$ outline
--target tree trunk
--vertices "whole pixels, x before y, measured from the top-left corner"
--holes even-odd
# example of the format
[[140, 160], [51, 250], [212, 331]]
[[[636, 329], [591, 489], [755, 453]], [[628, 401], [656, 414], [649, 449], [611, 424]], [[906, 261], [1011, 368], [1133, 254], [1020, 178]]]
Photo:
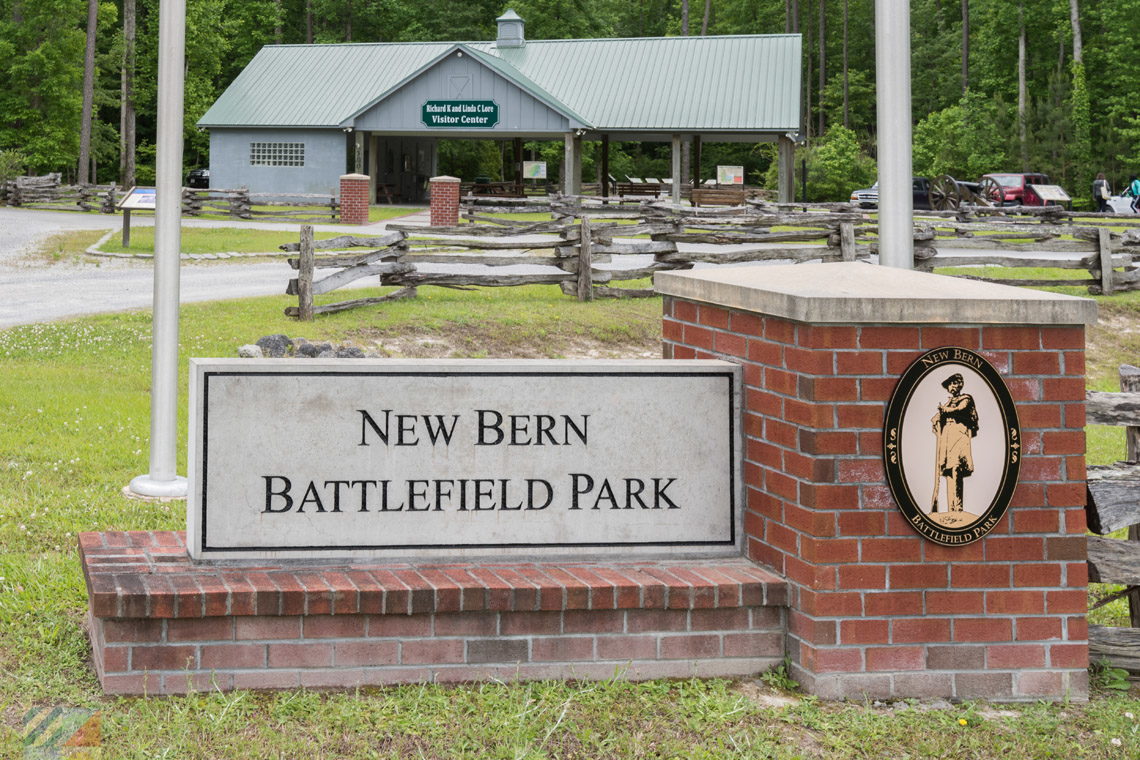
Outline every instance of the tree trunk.
[[1079, 0], [1070, 0], [1070, 16], [1073, 40], [1073, 61], [1077, 64], [1083, 64], [1083, 45], [1080, 22]]
[[785, 33], [791, 33], [792, 29], [792, 0], [785, 0]]
[[83, 83], [80, 144], [79, 149], [78, 184], [87, 184], [91, 181], [90, 172], [94, 91], [96, 31], [98, 16], [98, 0], [88, 0], [88, 12]]
[[969, 86], [969, 45], [970, 37], [969, 14], [969, 0], [961, 0], [962, 33], [961, 54], [961, 70], [962, 90], [964, 95], [968, 90]]
[[702, 20], [701, 32], [701, 36], [707, 36], [711, 11], [711, 0], [705, 0], [705, 2]]
[[134, 98], [134, 82], [136, 59], [136, 0], [123, 0], [123, 34], [124, 44], [121, 75], [120, 130], [120, 152], [119, 181], [122, 186], [130, 188], [135, 185], [136, 163], [135, 151], [136, 135], [136, 114]]
[[803, 81], [804, 93], [804, 113], [802, 121], [808, 138], [812, 137], [812, 94], [813, 61], [812, 52], [813, 47], [812, 40], [812, 26], [809, 18], [807, 23], [803, 23], [803, 47], [805, 62], [805, 73]]
[[274, 27], [274, 40], [276, 44], [281, 44], [283, 40], [283, 27], [282, 25], [284, 13], [282, 5], [282, 0], [275, 0], [275, 7], [276, 17]]
[[821, 106], [818, 110], [818, 134], [822, 136], [825, 131], [825, 113], [822, 104], [822, 97], [826, 84], [826, 0], [819, 0], [819, 18], [818, 61], [818, 90]]
[[689, 32], [689, 0], [682, 0], [681, 7], [681, 36], [688, 36]]
[[345, 42], [352, 42], [353, 38], [353, 5], [352, 0], [346, 0], [345, 34]]
[[848, 52], [849, 0], [844, 0], [843, 5], [843, 22], [842, 61], [843, 91], [842, 95], [843, 105], [843, 124], [845, 128], [849, 128], [849, 73]]
[[1026, 29], [1024, 18], [1024, 0], [1019, 0], [1018, 12], [1019, 30], [1018, 57], [1018, 119], [1019, 151], [1022, 167], [1022, 171], [1029, 171], [1028, 160], [1027, 127], [1027, 85], [1026, 81], [1027, 47]]
[[800, 17], [799, 0], [791, 0], [791, 33], [798, 33], [800, 30]]
[[306, 0], [305, 5], [306, 42], [308, 44], [312, 44], [314, 39], [314, 22], [313, 15], [312, 0]]

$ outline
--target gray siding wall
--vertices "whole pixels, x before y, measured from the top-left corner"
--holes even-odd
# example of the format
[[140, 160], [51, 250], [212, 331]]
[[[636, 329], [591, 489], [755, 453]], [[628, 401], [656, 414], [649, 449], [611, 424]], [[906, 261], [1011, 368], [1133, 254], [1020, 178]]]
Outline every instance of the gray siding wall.
[[[504, 134], [564, 134], [571, 128], [567, 119], [522, 90], [505, 78], [470, 56], [453, 54], [411, 81], [398, 91], [357, 118], [354, 127], [358, 129], [381, 132], [411, 132], [430, 133], [441, 138], [456, 137], [492, 137]], [[468, 130], [445, 128], [428, 128], [422, 121], [422, 105], [429, 100], [494, 100], [499, 106], [500, 123], [494, 128]]]
[[[210, 132], [210, 154], [211, 188], [232, 189], [245, 186], [252, 193], [303, 193], [339, 195], [339, 177], [346, 173], [346, 134], [340, 129], [307, 130], [291, 129], [241, 129], [213, 128]], [[305, 143], [305, 166], [253, 166], [250, 161], [250, 145], [254, 142], [272, 142]]]

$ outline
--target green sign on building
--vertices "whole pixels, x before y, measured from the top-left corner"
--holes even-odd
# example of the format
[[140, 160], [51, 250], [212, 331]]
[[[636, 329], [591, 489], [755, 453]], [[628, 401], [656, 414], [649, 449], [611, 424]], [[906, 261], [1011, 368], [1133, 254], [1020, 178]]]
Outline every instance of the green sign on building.
[[438, 128], [482, 129], [495, 127], [499, 121], [499, 105], [493, 101], [487, 100], [434, 100], [425, 102], [422, 107], [422, 121], [427, 127]]

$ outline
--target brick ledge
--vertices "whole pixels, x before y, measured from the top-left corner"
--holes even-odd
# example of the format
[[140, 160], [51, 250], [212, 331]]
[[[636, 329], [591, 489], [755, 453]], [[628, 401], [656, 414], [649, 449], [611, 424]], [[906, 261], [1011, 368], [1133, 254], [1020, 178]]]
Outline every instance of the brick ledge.
[[788, 605], [788, 584], [783, 578], [745, 559], [596, 563], [517, 563], [494, 562], [416, 563], [357, 562], [306, 566], [292, 562], [222, 567], [190, 561], [183, 531], [80, 533], [79, 544], [92, 615], [97, 618], [206, 618], [223, 616], [388, 614], [405, 615], [441, 612], [657, 609], [674, 610]]

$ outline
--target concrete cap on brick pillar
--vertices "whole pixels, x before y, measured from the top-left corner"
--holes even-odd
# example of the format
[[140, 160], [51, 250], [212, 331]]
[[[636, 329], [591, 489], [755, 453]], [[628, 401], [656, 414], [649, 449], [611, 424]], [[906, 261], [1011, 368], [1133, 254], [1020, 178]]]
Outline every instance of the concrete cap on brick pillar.
[[852, 262], [769, 266], [765, 265], [654, 273], [654, 287], [660, 294], [814, 324], [979, 324], [1091, 325], [1096, 323], [1097, 305], [1090, 299], [909, 270]]
[[359, 180], [368, 181], [369, 179], [368, 175], [352, 173], [351, 174], [341, 175], [339, 180]]
[[429, 181], [433, 183], [459, 183], [461, 182], [460, 178], [444, 175], [442, 176], [432, 177]]

